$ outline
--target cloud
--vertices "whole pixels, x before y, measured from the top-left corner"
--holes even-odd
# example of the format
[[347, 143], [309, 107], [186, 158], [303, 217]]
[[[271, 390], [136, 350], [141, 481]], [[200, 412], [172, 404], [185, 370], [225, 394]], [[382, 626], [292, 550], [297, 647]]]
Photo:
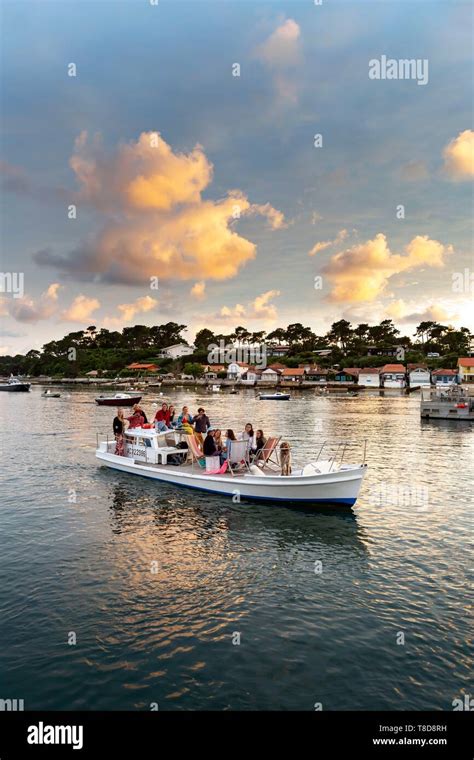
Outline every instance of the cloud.
[[296, 103], [298, 96], [298, 91], [300, 83], [294, 76], [294, 70], [301, 61], [300, 37], [301, 31], [297, 22], [292, 19], [285, 19], [272, 33], [267, 39], [256, 48], [255, 57], [271, 70], [273, 75], [273, 83], [280, 99], [292, 103]]
[[422, 321], [433, 321], [443, 323], [451, 323], [460, 319], [458, 313], [451, 313], [441, 305], [430, 303], [422, 306], [421, 311], [419, 308], [419, 302], [415, 305], [406, 303], [403, 299], [398, 299], [387, 306], [386, 311], [387, 316], [393, 319], [399, 323], [418, 323]]
[[443, 151], [444, 165], [444, 170], [449, 177], [454, 181], [459, 181], [466, 180], [474, 176], [474, 131], [470, 130], [465, 130], [444, 147]]
[[53, 316], [57, 309], [58, 292], [60, 287], [59, 283], [52, 283], [40, 296], [37, 300], [27, 295], [21, 298], [1, 298], [0, 314], [7, 315], [20, 322], [27, 323], [35, 323], [41, 320], [45, 320]]
[[371, 302], [383, 293], [391, 277], [399, 273], [424, 266], [440, 268], [444, 266], [446, 255], [452, 252], [451, 248], [425, 236], [415, 236], [405, 248], [406, 256], [390, 252], [385, 235], [379, 233], [372, 239], [334, 255], [322, 270], [332, 285], [332, 290], [328, 297], [330, 301], [351, 303], [364, 301]]
[[295, 65], [299, 62], [300, 56], [300, 46], [299, 42], [300, 34], [300, 26], [292, 19], [287, 19], [278, 26], [266, 40], [257, 47], [256, 52], [257, 57], [271, 68], [280, 69]]
[[248, 320], [262, 320], [275, 321], [277, 318], [277, 311], [275, 305], [270, 301], [281, 294], [279, 290], [269, 290], [259, 295], [252, 301], [248, 303], [247, 307], [239, 303], [232, 307], [223, 306], [218, 313], [209, 316], [208, 319], [221, 321], [223, 320], [231, 322], [235, 320], [244, 318]]
[[346, 229], [341, 229], [334, 240], [325, 241], [317, 242], [312, 248], [309, 252], [308, 256], [313, 256], [319, 252], [339, 243], [343, 241], [347, 237], [349, 233]]
[[88, 321], [91, 316], [100, 306], [98, 299], [80, 294], [75, 297], [69, 308], [62, 312], [61, 317], [63, 320], [73, 322], [83, 322]]
[[199, 281], [194, 284], [190, 291], [190, 295], [197, 300], [201, 300], [205, 297], [205, 293], [206, 283], [203, 281]]
[[146, 313], [157, 308], [159, 301], [149, 296], [144, 296], [136, 299], [134, 302], [130, 303], [121, 304], [116, 307], [121, 316], [113, 317], [107, 317], [103, 320], [105, 326], [118, 326], [123, 325], [124, 322], [130, 322], [138, 314]]
[[403, 165], [400, 170], [400, 173], [402, 180], [413, 182], [425, 180], [430, 176], [425, 162], [420, 160], [413, 160]]
[[172, 280], [205, 279], [224, 280], [235, 276], [242, 267], [256, 255], [256, 245], [238, 234], [233, 227], [237, 207], [240, 216], [256, 214], [265, 216], [274, 230], [284, 226], [284, 215], [268, 204], [253, 205], [242, 192], [234, 189], [220, 200], [203, 199], [201, 194], [212, 180], [212, 167], [199, 144], [187, 155], [174, 152], [158, 133], [142, 133], [137, 142], [121, 145], [111, 154], [106, 154], [98, 137], [89, 142], [86, 134], [82, 133], [76, 142], [74, 154], [70, 162], [80, 186], [75, 198], [78, 203], [91, 205], [105, 217], [105, 223], [97, 235], [65, 255], [58, 255], [49, 250], [38, 251], [34, 257], [38, 264], [52, 266], [78, 279], [127, 284], [144, 284], [151, 277]]

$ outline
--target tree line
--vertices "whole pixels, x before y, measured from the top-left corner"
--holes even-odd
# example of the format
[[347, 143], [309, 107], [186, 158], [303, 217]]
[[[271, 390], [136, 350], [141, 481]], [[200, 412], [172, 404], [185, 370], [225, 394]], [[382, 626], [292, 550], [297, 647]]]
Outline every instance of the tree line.
[[[115, 374], [126, 374], [125, 365], [139, 361], [155, 362], [165, 371], [176, 368], [182, 368], [185, 362], [206, 363], [210, 345], [222, 342], [236, 346], [248, 346], [265, 344], [269, 347], [283, 345], [288, 347], [287, 356], [278, 361], [295, 367], [300, 360], [312, 360], [323, 366], [332, 366], [342, 361], [347, 366], [370, 366], [380, 362], [380, 357], [367, 357], [367, 349], [372, 346], [380, 350], [403, 346], [406, 352], [406, 361], [421, 361], [430, 353], [439, 353], [443, 360], [443, 366], [456, 366], [457, 357], [467, 355], [471, 348], [472, 336], [467, 328], [456, 329], [433, 321], [423, 321], [417, 327], [413, 336], [403, 335], [389, 318], [377, 324], [361, 323], [353, 327], [349, 321], [342, 319], [333, 323], [325, 334], [319, 336], [301, 323], [293, 323], [284, 328], [278, 328], [270, 332], [261, 331], [251, 332], [241, 325], [228, 333], [215, 333], [207, 328], [198, 331], [194, 340], [195, 352], [184, 360], [175, 362], [157, 356], [161, 350], [171, 345], [188, 342], [183, 334], [187, 331], [186, 325], [173, 322], [153, 326], [137, 325], [116, 331], [91, 326], [86, 329], [69, 333], [61, 339], [47, 342], [40, 351], [32, 350], [25, 355], [0, 356], [0, 374], [47, 375], [73, 377], [95, 370]], [[313, 352], [330, 348], [331, 354], [323, 359]]]

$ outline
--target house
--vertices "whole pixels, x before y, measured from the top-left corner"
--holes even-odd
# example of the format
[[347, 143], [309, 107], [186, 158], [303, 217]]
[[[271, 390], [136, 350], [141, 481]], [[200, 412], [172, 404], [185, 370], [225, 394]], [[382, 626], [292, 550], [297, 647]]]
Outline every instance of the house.
[[358, 380], [359, 374], [362, 370], [359, 368], [345, 368], [335, 373], [331, 379], [332, 381], [337, 382], [344, 384], [355, 384]]
[[305, 374], [304, 378], [305, 382], [323, 383], [327, 382], [329, 372], [325, 369], [321, 369], [316, 366], [310, 366], [305, 370]]
[[380, 387], [380, 376], [381, 368], [367, 368], [361, 368], [359, 375], [358, 381], [359, 385], [369, 387]]
[[430, 387], [431, 383], [431, 374], [429, 368], [423, 364], [408, 364], [407, 367], [409, 387]]
[[380, 347], [376, 346], [368, 346], [367, 349], [367, 356], [391, 356], [399, 358], [403, 358], [405, 347], [403, 346], [384, 346]]
[[289, 353], [290, 347], [282, 345], [275, 346], [267, 346], [267, 354], [271, 356], [285, 356]]
[[387, 364], [382, 367], [381, 374], [380, 372], [382, 384], [384, 388], [404, 388], [406, 385], [406, 370], [403, 364]]
[[282, 382], [293, 382], [300, 383], [304, 378], [305, 372], [304, 368], [290, 368], [286, 367], [281, 373], [281, 378]]
[[456, 370], [448, 369], [439, 369], [431, 372], [432, 383], [438, 386], [447, 386], [456, 384], [458, 381], [458, 376]]
[[248, 366], [240, 362], [231, 362], [227, 368], [227, 379], [230, 380], [237, 381], [241, 380], [243, 374], [246, 373], [249, 368]]
[[262, 371], [252, 366], [247, 369], [247, 371], [241, 374], [241, 382], [246, 384], [251, 385], [255, 384], [261, 377]]
[[159, 368], [156, 364], [150, 363], [132, 363], [125, 368], [135, 371], [150, 372], [155, 372], [159, 370]]
[[267, 382], [275, 384], [279, 383], [281, 373], [281, 369], [276, 369], [272, 367], [269, 367], [262, 371], [259, 380], [263, 382]]
[[204, 371], [203, 374], [204, 379], [211, 380], [217, 379], [219, 373], [227, 371], [225, 365], [204, 365], [203, 368]]
[[474, 358], [459, 358], [457, 363], [458, 365], [458, 374], [460, 383], [474, 383]]
[[183, 343], [182, 343], [163, 348], [159, 353], [160, 358], [170, 358], [175, 360], [184, 356], [190, 355], [194, 353], [196, 349], [195, 346], [189, 346]]

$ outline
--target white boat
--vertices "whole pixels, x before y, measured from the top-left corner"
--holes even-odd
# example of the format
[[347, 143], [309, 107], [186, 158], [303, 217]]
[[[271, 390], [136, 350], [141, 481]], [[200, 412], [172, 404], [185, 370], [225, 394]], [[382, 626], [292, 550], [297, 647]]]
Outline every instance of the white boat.
[[61, 394], [57, 392], [54, 392], [49, 389], [45, 389], [42, 394], [42, 398], [60, 398]]
[[289, 400], [292, 396], [288, 393], [277, 392], [275, 393], [259, 393], [257, 397], [261, 400]]
[[220, 385], [212, 385], [211, 387], [211, 391], [215, 393], [216, 392], [220, 392], [220, 389], [221, 391]]
[[[342, 443], [337, 446], [337, 454], [326, 460], [319, 459], [324, 444], [320, 447], [317, 459], [298, 469], [293, 469], [291, 475], [282, 475], [280, 467], [266, 462], [259, 468], [254, 464], [237, 473], [229, 472], [219, 473], [215, 470], [205, 473], [193, 457], [191, 464], [188, 460], [188, 450], [176, 448], [176, 442], [181, 434], [177, 432], [156, 433], [153, 429], [134, 428], [125, 431], [125, 456], [115, 454], [115, 440], [97, 441], [96, 457], [102, 465], [123, 472], [137, 475], [179, 486], [194, 489], [232, 498], [237, 493], [241, 499], [265, 501], [279, 503], [322, 504], [352, 506], [356, 502], [367, 467], [364, 461], [354, 464], [343, 464], [345, 445], [341, 452]], [[184, 463], [178, 465], [166, 463], [170, 457], [174, 459], [178, 453]]]
[[470, 397], [467, 389], [461, 387], [457, 385], [451, 385], [446, 388], [439, 388], [437, 385], [435, 390], [422, 388], [421, 392], [420, 409], [420, 414], [421, 418], [430, 419], [453, 420], [474, 421], [474, 398]]

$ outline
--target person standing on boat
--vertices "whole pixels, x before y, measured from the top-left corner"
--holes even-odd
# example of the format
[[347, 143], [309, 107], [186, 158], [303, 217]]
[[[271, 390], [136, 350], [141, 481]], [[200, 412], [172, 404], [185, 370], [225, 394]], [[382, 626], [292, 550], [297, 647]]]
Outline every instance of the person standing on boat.
[[123, 411], [122, 407], [117, 409], [117, 414], [113, 421], [113, 430], [115, 437], [116, 443], [115, 452], [114, 450], [115, 455], [123, 456], [125, 455], [124, 446], [124, 436], [125, 420]]
[[157, 411], [154, 419], [155, 427], [158, 432], [162, 432], [166, 431], [170, 429], [170, 417], [167, 403], [163, 402], [161, 409]]
[[197, 414], [194, 418], [194, 428], [195, 436], [201, 445], [203, 444], [204, 434], [206, 434], [210, 427], [210, 423], [209, 419], [205, 413], [204, 408], [200, 407]]

